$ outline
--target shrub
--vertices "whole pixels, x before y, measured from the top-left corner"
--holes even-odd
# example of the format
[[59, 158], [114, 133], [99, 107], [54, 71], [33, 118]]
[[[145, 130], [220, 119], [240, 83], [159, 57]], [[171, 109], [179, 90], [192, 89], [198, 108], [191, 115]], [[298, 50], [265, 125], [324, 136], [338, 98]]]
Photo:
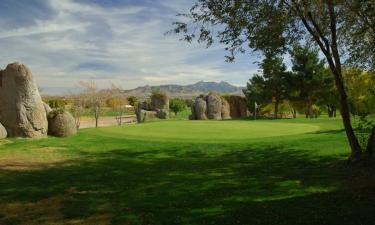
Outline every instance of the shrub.
[[185, 100], [177, 98], [173, 98], [175, 99], [171, 99], [169, 103], [169, 109], [175, 113], [176, 116], [178, 112], [184, 111], [187, 107]]

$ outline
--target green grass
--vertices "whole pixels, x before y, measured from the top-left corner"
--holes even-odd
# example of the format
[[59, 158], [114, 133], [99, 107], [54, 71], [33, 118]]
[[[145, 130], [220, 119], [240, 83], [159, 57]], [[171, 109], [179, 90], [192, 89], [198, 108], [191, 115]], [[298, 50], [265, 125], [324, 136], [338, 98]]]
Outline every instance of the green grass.
[[375, 197], [373, 179], [355, 178], [358, 172], [339, 163], [350, 154], [340, 120], [323, 118], [311, 120], [300, 119], [260, 121], [182, 121], [177, 119], [170, 121], [158, 121], [137, 125], [80, 130], [77, 136], [63, 139], [55, 138], [36, 140], [21, 140], [13, 139], [0, 142], [0, 224], [174, 224], [247, 224], [251, 225], [262, 224], [272, 225], [333, 224], [365, 225], [374, 223]]

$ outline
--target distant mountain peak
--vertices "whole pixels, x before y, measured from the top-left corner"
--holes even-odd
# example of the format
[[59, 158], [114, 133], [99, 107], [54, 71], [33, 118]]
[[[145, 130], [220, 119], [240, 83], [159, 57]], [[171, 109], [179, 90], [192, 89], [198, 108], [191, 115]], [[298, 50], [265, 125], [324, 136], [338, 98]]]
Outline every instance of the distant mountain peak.
[[159, 90], [167, 93], [170, 97], [191, 98], [195, 97], [201, 94], [205, 94], [209, 92], [226, 93], [237, 95], [243, 95], [242, 90], [243, 88], [232, 85], [229, 83], [224, 81], [216, 82], [212, 82], [200, 81], [193, 84], [186, 85], [166, 84], [168, 85], [151, 86], [147, 85], [142, 87], [138, 87], [131, 90], [125, 91], [127, 95], [133, 95], [138, 97], [142, 99], [146, 98], [150, 96], [152, 90]]

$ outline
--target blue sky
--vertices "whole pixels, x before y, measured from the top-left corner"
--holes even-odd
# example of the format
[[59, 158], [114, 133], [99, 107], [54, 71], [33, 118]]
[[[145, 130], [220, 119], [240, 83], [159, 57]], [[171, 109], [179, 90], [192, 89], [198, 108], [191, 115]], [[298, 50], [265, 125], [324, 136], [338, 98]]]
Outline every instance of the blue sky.
[[113, 83], [125, 89], [146, 85], [175, 84], [189, 84], [199, 81], [225, 81], [237, 85], [244, 85], [251, 75], [257, 71], [257, 66], [252, 63], [259, 59], [246, 55], [240, 56], [235, 63], [224, 63], [225, 52], [222, 46], [217, 45], [207, 50], [204, 45], [190, 44], [179, 41], [179, 37], [174, 35], [164, 36], [165, 32], [172, 28], [171, 23], [176, 20], [176, 14], [180, 12], [186, 12], [195, 1], [189, 0], [16, 0], [0, 0], [0, 68], [4, 68], [9, 63], [17, 61], [27, 65], [33, 72], [35, 78], [46, 94], [63, 94], [77, 89], [77, 83], [81, 80], [95, 80], [100, 87], [104, 88], [109, 86]]

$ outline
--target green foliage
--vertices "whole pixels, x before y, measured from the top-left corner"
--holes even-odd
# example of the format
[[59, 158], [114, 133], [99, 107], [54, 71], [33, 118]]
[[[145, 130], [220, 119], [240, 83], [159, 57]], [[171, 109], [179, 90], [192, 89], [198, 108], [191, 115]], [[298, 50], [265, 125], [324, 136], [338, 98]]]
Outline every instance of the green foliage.
[[58, 108], [53, 110], [48, 114], [48, 118], [52, 119], [56, 117], [57, 115], [62, 114], [66, 111], [65, 110], [61, 108]]
[[354, 128], [356, 136], [357, 136], [359, 143], [360, 144], [362, 149], [366, 149], [368, 143], [368, 139], [371, 133], [374, 126], [375, 126], [375, 122], [367, 117], [368, 116], [360, 116], [355, 118]]
[[[206, 43], [209, 47], [216, 41], [224, 44], [229, 53], [226, 57], [228, 61], [233, 61], [237, 53], [243, 53], [248, 50], [266, 53], [274, 52], [283, 53], [297, 41], [303, 43], [308, 43], [313, 40], [320, 48], [323, 54], [331, 61], [335, 54], [329, 49], [336, 43], [345, 44], [340, 48], [342, 55], [348, 55], [347, 59], [374, 68], [375, 57], [375, 29], [373, 25], [375, 20], [374, 10], [375, 6], [372, 1], [331, 1], [327, 2], [321, 1], [274, 1], [262, 0], [258, 1], [214, 0], [201, 0], [192, 6], [188, 13], [179, 14], [183, 19], [174, 23], [174, 29], [169, 31], [183, 36], [183, 40], [191, 42], [196, 39], [199, 43]], [[336, 32], [336, 26], [340, 28], [340, 32]], [[336, 40], [330, 40], [333, 35]], [[332, 23], [335, 27], [330, 26]]]
[[325, 68], [324, 70], [319, 76], [322, 83], [320, 88], [315, 92], [314, 96], [316, 96], [316, 104], [320, 106], [321, 108], [323, 107], [327, 107], [327, 112], [330, 117], [333, 117], [336, 113], [336, 111], [339, 107], [339, 97], [335, 84], [334, 76], [328, 68]]
[[175, 99], [171, 99], [169, 103], [169, 109], [177, 115], [177, 113], [184, 111], [187, 107], [186, 102], [184, 99], [174, 98]]
[[344, 25], [346, 25], [340, 29], [345, 30], [346, 38], [344, 42], [347, 47], [350, 56], [348, 61], [352, 66], [356, 67], [361, 66], [359, 67], [375, 70], [375, 53], [374, 55], [375, 43], [375, 1], [370, 1], [348, 1], [347, 4], [349, 9], [346, 13], [346, 19]]
[[137, 106], [138, 102], [139, 101], [137, 97], [133, 96], [129, 96], [127, 99], [130, 105], [134, 107]]
[[321, 115], [322, 111], [320, 107], [319, 106], [314, 104], [313, 106], [312, 104], [312, 111], [315, 118], [316, 118]]
[[[226, 61], [234, 61], [236, 52], [244, 53], [248, 47], [252, 51], [257, 51], [265, 55], [279, 53], [284, 54], [294, 42], [307, 43], [312, 41], [320, 48], [320, 52], [324, 56], [335, 79], [335, 83], [341, 100], [341, 114], [348, 136], [354, 158], [358, 158], [360, 152], [357, 140], [353, 135], [350, 114], [342, 77], [342, 63], [345, 59], [356, 58], [365, 59], [365, 64], [374, 66], [375, 58], [375, 30], [373, 25], [375, 20], [374, 5], [371, 1], [360, 2], [356, 1], [277, 1], [261, 0], [257, 1], [217, 0], [201, 0], [195, 3], [187, 14], [178, 14], [186, 20], [174, 22], [175, 28], [172, 32], [183, 35], [183, 39], [189, 42], [195, 39], [200, 43], [205, 42], [210, 47], [216, 39], [225, 46], [229, 53]], [[275, 114], [277, 117], [277, 98], [275, 104]], [[311, 115], [311, 104], [309, 104], [309, 114]], [[352, 34], [361, 33], [357, 36]]]
[[364, 117], [373, 113], [375, 113], [375, 93], [374, 95], [375, 79], [374, 74], [362, 70], [357, 68], [352, 68], [344, 70], [344, 79], [349, 100], [349, 104], [351, 108], [351, 114], [360, 116]]
[[[329, 97], [323, 95], [330, 95], [329, 91], [335, 86], [326, 86], [333, 82], [333, 76], [325, 77], [326, 69], [324, 65], [324, 61], [320, 59], [318, 53], [319, 51], [309, 45], [302, 46], [296, 43], [290, 52], [292, 64], [293, 75], [289, 82], [289, 92], [293, 93], [290, 99], [292, 101], [299, 101], [304, 103], [305, 107], [304, 111], [307, 117], [313, 118], [320, 114], [320, 108], [317, 112], [318, 105], [317, 107], [318, 102], [325, 105], [329, 105], [328, 101]], [[327, 99], [327, 101], [323, 100]]]
[[68, 103], [65, 99], [57, 98], [53, 99], [49, 99], [48, 101], [48, 105], [52, 108], [56, 109], [60, 108], [64, 108]]
[[275, 112], [275, 116], [277, 116], [279, 103], [280, 103], [288, 97], [288, 84], [287, 82], [290, 76], [290, 73], [286, 71], [286, 67], [281, 57], [276, 57], [272, 55], [267, 55], [260, 65], [263, 73], [262, 75], [254, 75], [247, 84], [247, 88], [244, 92], [250, 109], [254, 111], [254, 102], [257, 102], [257, 104], [265, 104], [269, 103], [274, 102], [275, 106], [274, 110]]
[[244, 92], [244, 93], [246, 97], [248, 105], [248, 107], [251, 111], [255, 111], [255, 101], [258, 105], [263, 104], [269, 102], [270, 100], [268, 97], [266, 90], [266, 85], [265, 80], [261, 75], [257, 74], [256, 74], [247, 82], [247, 86]]

